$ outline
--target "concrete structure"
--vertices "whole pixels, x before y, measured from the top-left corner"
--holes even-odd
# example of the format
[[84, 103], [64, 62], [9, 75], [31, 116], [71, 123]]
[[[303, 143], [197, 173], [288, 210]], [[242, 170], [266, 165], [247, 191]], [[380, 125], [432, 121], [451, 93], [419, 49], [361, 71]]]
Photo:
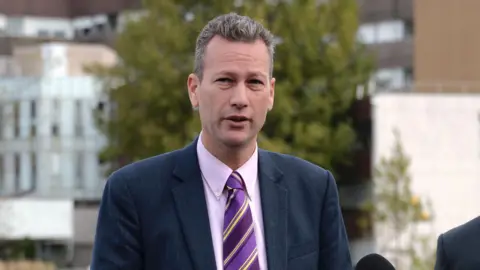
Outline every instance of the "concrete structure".
[[359, 30], [359, 39], [366, 44], [375, 57], [378, 69], [374, 77], [378, 91], [406, 91], [429, 92], [480, 92], [480, 39], [474, 34], [480, 19], [476, 11], [480, 6], [479, 1], [469, 0], [448, 1], [450, 0], [429, 1], [397, 0], [358, 0], [360, 11], [361, 24]]
[[[44, 199], [16, 198], [3, 201], [0, 207], [0, 238], [3, 242], [18, 243], [27, 239], [33, 240], [31, 243], [35, 253], [35, 258], [41, 258], [45, 260], [57, 262], [60, 265], [65, 265], [68, 261], [72, 260], [74, 243], [74, 226], [73, 222], [74, 210], [74, 206], [72, 200], [58, 199]], [[3, 250], [0, 250], [0, 261], [1, 255]]]
[[106, 14], [96, 14], [91, 16], [87, 16], [71, 18], [32, 16], [25, 15], [9, 16], [0, 13], [0, 36], [6, 37], [29, 38], [54, 39], [65, 40], [87, 40], [100, 37], [104, 39], [110, 38], [117, 31], [118, 19], [121, 23], [125, 17], [121, 15], [116, 15], [114, 19], [110, 16]]
[[73, 249], [72, 265], [82, 267], [88, 266], [90, 263], [93, 248], [94, 238], [97, 220], [98, 212], [98, 207], [97, 202], [89, 203], [75, 202], [74, 219], [73, 218], [74, 225], [74, 236], [73, 240], [74, 244]]
[[[374, 147], [373, 157], [376, 164], [380, 158], [390, 156], [394, 141], [393, 130], [397, 128], [401, 137], [401, 142], [406, 153], [411, 159], [410, 174], [412, 178], [412, 187], [414, 194], [431, 201], [434, 213], [434, 219], [431, 225], [418, 228], [431, 236], [431, 244], [434, 248], [437, 235], [476, 217], [480, 212], [480, 198], [478, 194], [480, 186], [480, 94], [450, 93], [445, 94], [419, 93], [387, 93], [379, 94], [373, 98], [373, 116], [375, 120], [373, 129]], [[375, 236], [378, 244], [386, 244], [392, 242], [381, 232]]]
[[[102, 111], [101, 83], [83, 71], [84, 65], [95, 63], [110, 65], [116, 63], [116, 55], [111, 49], [103, 45], [94, 45], [54, 42], [45, 44], [14, 47], [11, 56], [0, 57], [0, 195], [7, 199], [1, 203], [0, 221], [9, 220], [7, 227], [13, 227], [13, 231], [9, 232], [7, 237], [0, 236], [2, 240], [17, 241], [27, 236], [38, 246], [36, 254], [41, 258], [55, 260], [61, 266], [72, 265], [84, 267], [88, 266], [93, 242], [93, 234], [96, 223], [96, 210], [103, 188], [105, 177], [103, 167], [98, 158], [98, 152], [106, 142], [95, 126], [93, 115], [95, 109]], [[27, 219], [18, 213], [33, 213], [38, 214]], [[59, 218], [63, 219], [55, 227], [48, 224]], [[68, 213], [60, 209], [63, 204], [68, 204]], [[38, 226], [43, 224], [38, 215], [47, 220], [44, 226]], [[10, 209], [16, 213], [17, 219], [12, 218]], [[50, 246], [44, 253], [40, 247]], [[21, 201], [18, 197], [23, 198], [29, 202]]]
[[358, 35], [360, 41], [366, 44], [375, 57], [377, 67], [378, 71], [374, 75], [373, 80], [379, 90], [384, 89], [402, 89], [409, 86], [414, 81], [414, 41], [416, 36], [414, 34], [415, 21], [413, 9], [413, 0], [358, 0], [361, 24], [359, 28]]
[[99, 105], [100, 85], [94, 78], [84, 74], [82, 65], [99, 61], [107, 64], [115, 61], [115, 54], [106, 47], [99, 45], [70, 45], [53, 43], [39, 46], [22, 47], [15, 50], [13, 59], [21, 76], [0, 79], [0, 87], [2, 95], [2, 110], [3, 120], [0, 144], [0, 154], [3, 160], [0, 185], [3, 195], [31, 190], [38, 196], [47, 196], [77, 198], [99, 198], [102, 185], [97, 155], [104, 142], [94, 125], [93, 110]]
[[74, 206], [72, 201], [63, 199], [49, 200], [41, 200], [26, 198], [15, 198], [2, 202], [0, 213], [2, 222], [0, 225], [0, 238], [10, 240], [20, 240], [25, 238], [62, 241], [69, 241], [74, 238], [73, 222]]

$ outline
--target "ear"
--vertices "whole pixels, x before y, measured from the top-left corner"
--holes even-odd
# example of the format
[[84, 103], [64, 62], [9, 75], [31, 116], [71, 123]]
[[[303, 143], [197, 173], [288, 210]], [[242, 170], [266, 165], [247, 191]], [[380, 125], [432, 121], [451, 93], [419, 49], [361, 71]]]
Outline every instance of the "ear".
[[274, 78], [273, 77], [270, 81], [270, 85], [269, 100], [269, 104], [268, 111], [272, 110], [273, 109], [274, 101], [275, 89], [275, 85], [276, 79]]
[[189, 97], [191, 104], [194, 109], [198, 108], [199, 104], [199, 102], [197, 96], [197, 91], [199, 87], [200, 83], [198, 76], [192, 73], [192, 74], [189, 75], [187, 81], [187, 85]]

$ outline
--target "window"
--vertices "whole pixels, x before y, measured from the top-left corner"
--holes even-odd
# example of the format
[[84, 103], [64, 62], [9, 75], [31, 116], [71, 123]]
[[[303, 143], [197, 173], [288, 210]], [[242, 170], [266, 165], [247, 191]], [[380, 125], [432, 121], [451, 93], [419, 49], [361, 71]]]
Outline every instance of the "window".
[[52, 175], [54, 176], [58, 176], [60, 173], [60, 154], [58, 153], [52, 153], [51, 157]]
[[414, 78], [414, 72], [412, 67], [408, 67], [404, 68], [404, 75], [405, 83], [407, 86], [411, 86], [413, 84]]
[[65, 38], [66, 34], [65, 36], [65, 32], [61, 31], [55, 31], [53, 35], [54, 35], [54, 37], [62, 39]]
[[5, 180], [4, 175], [5, 169], [3, 156], [1, 154], [0, 156], [0, 194], [2, 194], [4, 190], [5, 186]]
[[82, 105], [81, 100], [76, 100], [75, 105], [75, 114], [74, 112], [75, 117], [74, 122], [75, 130], [75, 134], [78, 138], [79, 137], [83, 136], [83, 124]]
[[376, 34], [377, 42], [381, 43], [392, 42], [401, 41], [404, 37], [404, 25], [402, 21], [389, 21], [387, 22], [382, 22], [377, 25]]
[[358, 30], [357, 37], [360, 42], [367, 44], [371, 44], [376, 43], [375, 25], [373, 24], [363, 24], [365, 25], [361, 25]]
[[3, 134], [3, 127], [5, 118], [4, 117], [4, 108], [0, 103], [0, 139], [2, 139], [4, 135]]
[[414, 24], [412, 20], [408, 20], [404, 22], [405, 34], [405, 36], [410, 37], [412, 37], [414, 34]]
[[80, 189], [84, 189], [85, 187], [84, 179], [85, 181], [84, 174], [84, 157], [83, 152], [80, 151], [76, 153], [75, 162], [75, 188]]
[[31, 187], [33, 191], [36, 187], [37, 179], [37, 165], [36, 154], [33, 152], [32, 152], [30, 157], [31, 169]]
[[379, 69], [376, 73], [374, 77], [376, 88], [379, 88], [381, 90], [398, 90], [402, 89], [410, 84], [413, 80], [413, 72], [411, 68], [397, 67], [399, 68], [391, 68]]
[[13, 114], [14, 120], [14, 137], [17, 138], [20, 136], [20, 103], [15, 101], [13, 110], [14, 110]]
[[37, 33], [38, 37], [49, 37], [50, 35], [48, 31], [46, 30], [39, 30]]
[[397, 42], [402, 40], [413, 35], [413, 21], [391, 20], [393, 21], [385, 21], [374, 23], [367, 23], [360, 26], [358, 30], [357, 37], [360, 42], [367, 44], [384, 43], [393, 42]]
[[52, 104], [53, 108], [52, 109], [53, 113], [51, 130], [52, 136], [57, 137], [58, 137], [60, 132], [59, 127], [60, 109], [60, 105], [58, 100], [56, 99], [52, 101], [54, 103]]
[[36, 137], [36, 132], [37, 134], [36, 130], [36, 126], [33, 122], [30, 127], [30, 137], [32, 138]]
[[35, 137], [36, 135], [36, 124], [35, 122], [37, 113], [36, 102], [37, 101], [32, 100], [30, 104], [30, 137]]
[[14, 156], [14, 176], [15, 192], [17, 192], [21, 191], [21, 158], [20, 154], [16, 153]]
[[58, 124], [54, 123], [52, 126], [52, 134], [54, 137], [58, 137], [59, 133], [59, 129]]
[[36, 119], [37, 110], [36, 105], [36, 101], [34, 100], [32, 100], [30, 104], [30, 113], [31, 119]]

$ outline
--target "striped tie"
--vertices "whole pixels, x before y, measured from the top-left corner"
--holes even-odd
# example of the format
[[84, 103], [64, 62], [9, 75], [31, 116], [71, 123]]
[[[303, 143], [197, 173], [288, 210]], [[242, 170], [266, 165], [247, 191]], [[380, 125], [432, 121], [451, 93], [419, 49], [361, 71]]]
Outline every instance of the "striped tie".
[[233, 172], [227, 180], [226, 187], [228, 194], [224, 219], [223, 246], [224, 270], [243, 270], [250, 269], [254, 270], [259, 269], [258, 254], [255, 237], [252, 215], [244, 187], [244, 183], [242, 178], [238, 172]]

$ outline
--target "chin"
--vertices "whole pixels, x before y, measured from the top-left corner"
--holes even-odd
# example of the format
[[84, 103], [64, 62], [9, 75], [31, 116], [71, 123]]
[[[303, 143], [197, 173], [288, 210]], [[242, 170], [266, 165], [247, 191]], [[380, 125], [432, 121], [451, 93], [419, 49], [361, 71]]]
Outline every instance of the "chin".
[[252, 140], [253, 139], [249, 136], [243, 135], [237, 134], [239, 135], [228, 135], [223, 137], [222, 140], [223, 144], [229, 147], [236, 148], [242, 147], [248, 145]]

